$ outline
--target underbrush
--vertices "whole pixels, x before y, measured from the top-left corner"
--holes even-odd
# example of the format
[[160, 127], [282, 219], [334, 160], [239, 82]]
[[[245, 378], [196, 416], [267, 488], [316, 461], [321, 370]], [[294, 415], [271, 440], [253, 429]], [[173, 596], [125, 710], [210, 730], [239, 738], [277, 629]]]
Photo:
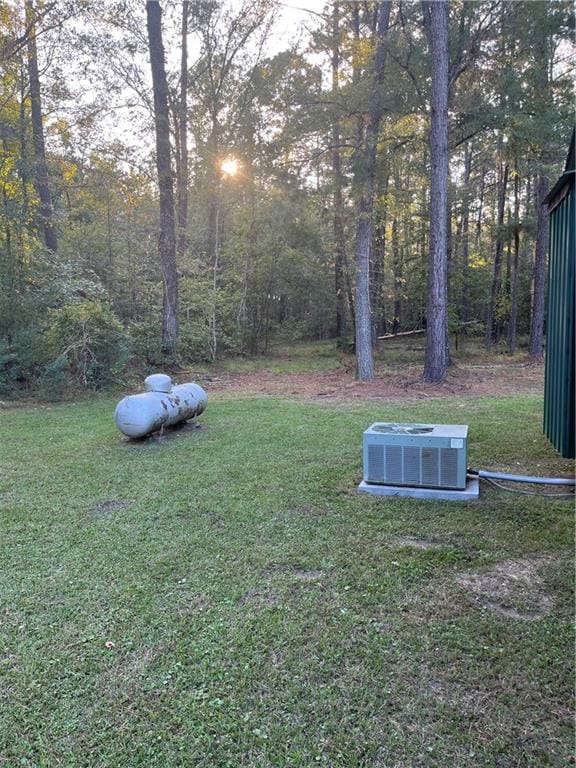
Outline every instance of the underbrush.
[[[96, 390], [106, 393], [138, 390], [144, 378], [151, 373], [164, 371], [177, 380], [190, 376], [208, 379], [221, 373], [236, 374], [265, 372], [278, 375], [323, 373], [336, 371], [355, 376], [355, 359], [353, 354], [339, 348], [334, 340], [276, 345], [266, 355], [254, 357], [229, 357], [210, 363], [192, 358], [184, 347], [177, 360], [162, 362], [161, 353], [147, 361], [130, 353], [130, 339], [118, 334], [112, 320], [105, 316], [106, 323], [87, 338], [85, 325], [66, 316], [62, 324], [51, 331], [52, 346], [44, 354], [47, 358], [43, 367], [26, 366], [26, 360], [15, 368], [14, 355], [7, 350], [0, 349], [0, 392], [7, 400], [55, 402], [72, 402], [85, 399]], [[424, 342], [422, 337], [394, 339], [379, 343], [375, 353], [376, 373], [382, 375], [395, 374], [405, 369], [417, 376], [424, 366]], [[480, 337], [460, 337], [458, 348], [451, 351], [454, 366], [507, 366], [527, 363], [525, 350], [521, 349], [512, 356], [499, 347], [487, 352]]]

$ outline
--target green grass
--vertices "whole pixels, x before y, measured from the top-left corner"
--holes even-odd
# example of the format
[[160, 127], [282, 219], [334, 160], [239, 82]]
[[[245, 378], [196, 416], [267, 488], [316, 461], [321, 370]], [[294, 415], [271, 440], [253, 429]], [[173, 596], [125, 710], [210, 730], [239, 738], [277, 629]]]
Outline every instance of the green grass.
[[[263, 372], [277, 374], [293, 373], [298, 374], [336, 370], [344, 365], [350, 369], [354, 368], [354, 359], [350, 352], [344, 353], [336, 347], [334, 340], [277, 345], [272, 348], [269, 354], [256, 357], [232, 358], [220, 361], [215, 366], [207, 366], [202, 372], [220, 370], [230, 373], [242, 373]], [[403, 337], [378, 343], [376, 353], [376, 368], [381, 373], [396, 373], [406, 370], [406, 366], [423, 366], [425, 341], [421, 335], [413, 337]], [[526, 361], [526, 349], [520, 350], [514, 355], [509, 355], [503, 346], [488, 353], [483, 344], [483, 339], [473, 336], [460, 335], [457, 351], [452, 337], [451, 355], [455, 363], [468, 366], [481, 365], [508, 365]]]
[[278, 374], [289, 373], [307, 373], [315, 371], [325, 371], [334, 370], [341, 366], [340, 356], [333, 340], [276, 346], [270, 354], [257, 357], [245, 358], [233, 358], [220, 362], [218, 366], [225, 371], [231, 373], [257, 372], [262, 371]]
[[[10, 410], [0, 414], [1, 444], [0, 699], [0, 766], [120, 768], [329, 766], [335, 768], [411, 766], [564, 766], [572, 752], [572, 504], [564, 501], [517, 495], [486, 486], [479, 502], [468, 504], [360, 497], [362, 431], [374, 420], [441, 421], [471, 424], [470, 465], [544, 474], [570, 474], [572, 463], [558, 458], [541, 434], [541, 398], [519, 397], [327, 406], [269, 398], [213, 398], [202, 418], [202, 430], [182, 429], [163, 441], [126, 442], [111, 421], [115, 401]], [[475, 594], [463, 586], [462, 575], [497, 573], [502, 564], [528, 563], [535, 576], [521, 593]], [[505, 611], [516, 610], [526, 618], [514, 618]]]

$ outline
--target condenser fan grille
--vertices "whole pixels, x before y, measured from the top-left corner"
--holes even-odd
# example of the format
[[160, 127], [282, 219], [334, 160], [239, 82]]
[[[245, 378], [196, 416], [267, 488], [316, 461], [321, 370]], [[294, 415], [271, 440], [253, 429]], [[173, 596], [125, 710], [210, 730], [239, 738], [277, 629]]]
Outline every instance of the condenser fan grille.
[[409, 424], [403, 424], [382, 423], [372, 425], [372, 430], [381, 434], [415, 435], [426, 434], [432, 433], [434, 431], [434, 427], [429, 425]]

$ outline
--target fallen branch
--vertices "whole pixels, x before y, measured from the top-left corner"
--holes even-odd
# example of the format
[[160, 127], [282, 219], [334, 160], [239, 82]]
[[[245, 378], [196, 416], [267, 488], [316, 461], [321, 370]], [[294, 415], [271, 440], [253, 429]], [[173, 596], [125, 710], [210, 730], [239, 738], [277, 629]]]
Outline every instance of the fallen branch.
[[[426, 329], [418, 329], [416, 330], [400, 332], [393, 334], [387, 334], [383, 336], [378, 336], [377, 339], [380, 340], [385, 340], [403, 337], [407, 337], [424, 334], [426, 333]], [[472, 325], [477, 324], [477, 320], [461, 322], [457, 328], [452, 331], [457, 335], [460, 332], [462, 328]]]
[[380, 340], [385, 340], [403, 337], [407, 337], [426, 333], [426, 329], [419, 329], [416, 330], [401, 332], [393, 334], [385, 334], [387, 335], [376, 337]]

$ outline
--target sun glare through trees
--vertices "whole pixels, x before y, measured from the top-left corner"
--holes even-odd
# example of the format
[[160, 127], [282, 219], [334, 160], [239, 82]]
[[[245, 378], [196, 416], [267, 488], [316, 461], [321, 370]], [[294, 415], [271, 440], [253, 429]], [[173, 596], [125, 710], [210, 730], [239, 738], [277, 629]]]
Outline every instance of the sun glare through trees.
[[[56, 318], [73, 316], [76, 303], [87, 302], [81, 315], [110, 316], [121, 330], [109, 339], [114, 359], [149, 364], [166, 359], [183, 362], [262, 353], [281, 342], [333, 338], [338, 347], [356, 351], [360, 379], [375, 376], [373, 352], [378, 336], [415, 330], [426, 334], [426, 377], [441, 382], [450, 363], [449, 334], [461, 330], [482, 340], [489, 352], [525, 350], [537, 360], [543, 349], [546, 229], [543, 200], [563, 165], [573, 118], [573, 8], [571, 2], [429, 2], [312, 0], [287, 5], [274, 0], [225, 0], [206, 2], [49, 3], [9, 1], [0, 12], [3, 45], [0, 74], [2, 142], [0, 229], [0, 384], [6, 390], [35, 388], [47, 378], [74, 379], [73, 339], [48, 333]], [[103, 379], [106, 366], [98, 360], [96, 379]]]

